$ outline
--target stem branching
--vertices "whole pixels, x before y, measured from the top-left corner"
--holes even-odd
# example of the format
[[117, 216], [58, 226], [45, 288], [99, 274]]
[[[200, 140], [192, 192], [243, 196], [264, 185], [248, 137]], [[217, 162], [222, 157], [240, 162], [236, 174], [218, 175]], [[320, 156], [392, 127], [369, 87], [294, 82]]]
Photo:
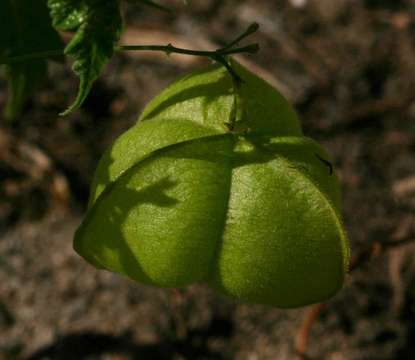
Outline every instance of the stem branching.
[[[248, 53], [252, 54], [258, 52], [259, 48], [259, 45], [255, 43], [246, 45], [241, 47], [235, 47], [239, 42], [256, 31], [257, 31], [259, 27], [257, 23], [252, 23], [245, 31], [223, 47], [212, 51], [200, 50], [195, 50], [176, 47], [171, 44], [163, 45], [120, 45], [115, 48], [116, 51], [159, 51], [164, 52], [168, 55], [174, 53], [193, 56], [206, 57], [211, 59], [223, 65], [228, 71], [235, 81], [240, 82], [241, 80], [232, 68], [226, 57], [233, 54], [244, 53]], [[0, 65], [3, 64], [10, 65], [31, 60], [36, 60], [54, 57], [65, 56], [64, 49], [55, 49], [57, 50], [52, 50], [2, 58], [0, 56]]]

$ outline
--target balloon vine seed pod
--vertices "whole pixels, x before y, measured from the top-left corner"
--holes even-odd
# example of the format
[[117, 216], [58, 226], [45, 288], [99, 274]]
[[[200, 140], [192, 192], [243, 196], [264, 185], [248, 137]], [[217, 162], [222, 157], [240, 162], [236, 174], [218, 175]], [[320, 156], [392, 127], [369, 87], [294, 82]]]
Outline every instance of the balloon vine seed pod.
[[341, 217], [340, 189], [328, 155], [320, 145], [303, 135], [296, 113], [284, 98], [267, 83], [234, 61], [233, 68], [243, 81], [236, 88], [233, 79], [222, 66], [214, 65], [184, 77], [167, 88], [147, 105], [136, 125], [120, 136], [105, 153], [100, 161], [93, 181], [87, 214], [75, 235], [74, 246], [77, 252], [96, 267], [122, 274], [141, 283], [161, 287], [181, 287], [194, 283], [204, 283], [224, 294], [245, 302], [267, 304], [284, 308], [296, 307], [327, 300], [341, 288], [348, 268], [349, 248]]

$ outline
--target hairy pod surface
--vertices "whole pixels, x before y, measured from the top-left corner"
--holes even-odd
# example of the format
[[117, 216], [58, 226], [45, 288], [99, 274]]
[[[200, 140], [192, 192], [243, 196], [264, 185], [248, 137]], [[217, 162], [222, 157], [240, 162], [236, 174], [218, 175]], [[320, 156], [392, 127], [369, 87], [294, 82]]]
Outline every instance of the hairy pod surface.
[[[341, 202], [338, 182], [328, 165], [329, 157], [322, 147], [312, 140], [303, 136], [296, 114], [286, 100], [271, 86], [235, 62], [234, 68], [244, 81], [239, 87], [236, 105], [232, 79], [224, 68], [214, 65], [175, 82], [149, 103], [135, 126], [120, 136], [105, 153], [98, 166], [92, 186], [88, 210], [85, 218], [75, 235], [74, 246], [77, 252], [95, 266], [125, 275], [139, 282], [160, 287], [179, 287], [202, 282], [219, 291], [242, 301], [290, 308], [323, 301], [334, 295], [342, 286], [349, 262], [349, 247], [341, 220]], [[240, 115], [230, 130], [229, 122], [238, 110]]]

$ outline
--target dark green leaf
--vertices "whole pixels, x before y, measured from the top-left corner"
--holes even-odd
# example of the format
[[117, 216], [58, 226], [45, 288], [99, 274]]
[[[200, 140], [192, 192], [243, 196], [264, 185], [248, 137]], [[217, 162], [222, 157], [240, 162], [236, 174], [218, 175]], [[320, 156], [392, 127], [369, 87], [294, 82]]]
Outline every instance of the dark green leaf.
[[122, 20], [120, 12], [120, 5], [119, 0], [49, 0], [48, 4], [50, 8], [53, 19], [53, 23], [59, 28], [63, 30], [78, 30], [65, 50], [65, 54], [69, 55], [74, 58], [73, 71], [80, 77], [80, 84], [77, 97], [74, 102], [63, 114], [63, 116], [77, 109], [81, 106], [91, 89], [94, 82], [98, 77], [103, 67], [113, 54], [115, 46], [119, 39], [122, 28]]
[[53, 21], [53, 25], [57, 28], [66, 31], [74, 30], [78, 28], [84, 20], [86, 7], [83, 0], [48, 0], [48, 4]]
[[[62, 44], [57, 32], [53, 29], [46, 5], [46, 0], [0, 0], [0, 57], [5, 58], [17, 56], [62, 48]], [[6, 117], [12, 118], [17, 116], [20, 112], [25, 101], [33, 92], [46, 75], [46, 60], [37, 60], [17, 63], [6, 65], [6, 73], [9, 80], [9, 99], [5, 112]]]

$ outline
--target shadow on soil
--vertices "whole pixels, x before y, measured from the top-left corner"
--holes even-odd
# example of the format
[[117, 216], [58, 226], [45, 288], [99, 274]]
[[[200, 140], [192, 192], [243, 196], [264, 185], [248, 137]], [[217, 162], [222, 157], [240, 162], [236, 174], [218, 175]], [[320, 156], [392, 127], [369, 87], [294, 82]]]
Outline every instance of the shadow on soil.
[[186, 338], [182, 340], [166, 339], [154, 344], [138, 344], [131, 339], [131, 332], [124, 335], [117, 336], [96, 332], [88, 332], [68, 334], [61, 337], [50, 344], [40, 349], [33, 354], [26, 358], [26, 360], [45, 360], [49, 359], [58, 360], [80, 360], [100, 357], [106, 354], [116, 354], [123, 355], [132, 360], [144, 359], [161, 360], [177, 359], [180, 356], [186, 359], [224, 359], [223, 354], [209, 349], [209, 341], [216, 339], [227, 339], [231, 337], [233, 330], [233, 326], [231, 320], [220, 318], [214, 318], [206, 328], [193, 329], [189, 331]]

